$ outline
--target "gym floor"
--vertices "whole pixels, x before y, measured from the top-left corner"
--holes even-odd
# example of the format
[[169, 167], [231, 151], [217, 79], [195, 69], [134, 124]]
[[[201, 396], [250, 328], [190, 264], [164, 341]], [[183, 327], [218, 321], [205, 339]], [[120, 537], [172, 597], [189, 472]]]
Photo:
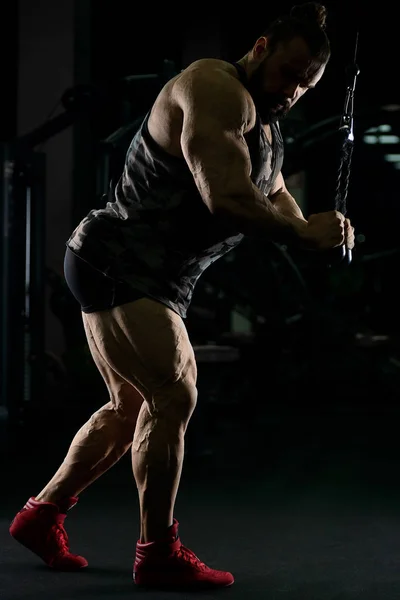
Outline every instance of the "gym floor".
[[36, 444], [27, 439], [5, 463], [0, 510], [0, 597], [5, 600], [100, 600], [138, 597], [145, 594], [147, 599], [204, 598], [311, 600], [397, 600], [400, 593], [400, 499], [397, 413], [385, 414], [309, 415], [259, 419], [246, 434], [239, 423], [218, 436], [218, 449], [215, 443], [213, 453], [187, 457], [176, 509], [182, 541], [210, 566], [233, 572], [237, 581], [232, 587], [224, 590], [193, 593], [142, 590], [134, 585], [131, 575], [135, 544], [138, 533], [138, 504], [128, 455], [80, 496], [79, 504], [71, 510], [66, 521], [72, 551], [84, 555], [90, 566], [81, 573], [55, 573], [9, 536], [8, 525], [17, 510], [44, 485], [58, 465], [70, 440], [70, 432], [44, 439], [41, 433]]

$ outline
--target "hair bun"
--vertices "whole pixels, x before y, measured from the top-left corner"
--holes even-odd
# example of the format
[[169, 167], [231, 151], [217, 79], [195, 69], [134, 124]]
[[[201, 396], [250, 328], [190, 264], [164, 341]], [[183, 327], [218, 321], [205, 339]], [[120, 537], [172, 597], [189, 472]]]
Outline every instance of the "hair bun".
[[323, 29], [324, 29], [326, 25], [327, 11], [326, 7], [318, 3], [314, 2], [309, 2], [299, 5], [293, 6], [290, 12], [290, 16], [298, 20], [316, 24]]

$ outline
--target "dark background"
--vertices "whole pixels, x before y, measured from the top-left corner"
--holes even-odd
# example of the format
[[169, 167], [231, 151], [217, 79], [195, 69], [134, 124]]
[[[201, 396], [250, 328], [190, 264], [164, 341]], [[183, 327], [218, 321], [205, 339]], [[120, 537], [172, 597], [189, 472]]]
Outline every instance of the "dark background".
[[[398, 152], [399, 144], [366, 144], [364, 135], [372, 128], [387, 125], [391, 135], [398, 135], [397, 23], [390, 3], [368, 6], [364, 2], [327, 2], [332, 57], [321, 83], [301, 101], [282, 125], [286, 143], [285, 175], [290, 188], [306, 214], [332, 208], [339, 155], [335, 136], [346, 94], [346, 68], [353, 59], [356, 35], [359, 31], [358, 64], [360, 68], [355, 97], [355, 143], [348, 199], [348, 213], [357, 231], [357, 244], [351, 266], [326, 266], [333, 261], [272, 244], [247, 240], [231, 255], [210, 268], [198, 285], [187, 324], [199, 356], [199, 387], [205, 389], [198, 419], [192, 426], [195, 454], [203, 445], [216, 446], [206, 409], [224, 413], [228, 404], [232, 421], [241, 418], [249, 397], [268, 416], [273, 405], [292, 414], [309, 410], [338, 410], [343, 405], [350, 409], [396, 410], [399, 390], [398, 319], [398, 184], [400, 169], [383, 159], [385, 154]], [[14, 367], [12, 383], [1, 399], [7, 431], [3, 439], [7, 452], [17, 451], [21, 432], [32, 432], [37, 427], [45, 429], [54, 416], [62, 414], [66, 438], [107, 392], [92, 364], [83, 335], [78, 307], [64, 284], [62, 271], [65, 242], [78, 222], [91, 208], [102, 205], [105, 186], [103, 139], [141, 117], [150, 106], [164, 80], [197, 58], [210, 55], [233, 61], [243, 56], [271, 20], [292, 7], [288, 2], [267, 6], [261, 2], [235, 10], [226, 6], [175, 8], [171, 5], [147, 6], [116, 0], [109, 2], [30, 2], [22, 1], [5, 5], [1, 23], [3, 108], [0, 114], [0, 139], [6, 143], [39, 127], [56, 116], [74, 109], [74, 102], [88, 94], [90, 107], [83, 118], [33, 148], [46, 156], [44, 237], [44, 258], [38, 267], [45, 273], [44, 320], [34, 335], [42, 338], [43, 354], [35, 359], [42, 369], [35, 385], [23, 400], [17, 384], [26, 366], [23, 359]], [[161, 74], [158, 79], [126, 82], [131, 75]], [[22, 325], [8, 319], [11, 333]], [[169, 71], [163, 72], [164, 61], [169, 61]], [[12, 354], [5, 348], [3, 358]]]
[[[156, 72], [163, 58], [174, 60], [178, 67], [186, 66], [190, 38], [194, 31], [205, 49], [211, 31], [216, 34], [220, 57], [232, 60], [239, 58], [248, 50], [270, 21], [290, 8], [292, 3], [282, 1], [266, 8], [262, 3], [255, 3], [249, 11], [228, 10], [223, 5], [210, 12], [206, 7], [194, 14], [164, 6], [157, 9], [119, 1], [87, 3], [89, 12], [86, 35], [90, 39], [91, 74], [83, 83], [109, 81], [132, 74]], [[332, 58], [328, 69], [316, 92], [306, 100], [308, 119], [318, 121], [342, 108], [344, 68], [353, 56], [356, 31], [360, 32], [358, 61], [362, 71], [357, 86], [357, 103], [359, 108], [366, 105], [396, 101], [397, 81], [395, 64], [397, 25], [392, 6], [388, 3], [373, 5], [367, 10], [365, 2], [325, 2], [329, 12], [327, 30], [332, 44]], [[43, 3], [37, 2], [19, 6], [17, 2], [4, 5], [2, 24], [3, 85], [2, 138], [6, 139], [16, 133], [16, 104], [18, 80], [18, 19], [20, 11], [33, 11]], [[197, 55], [216, 55], [210, 42], [211, 53], [206, 51]], [[53, 24], [49, 15], [49, 28]]]
[[[357, 242], [350, 267], [337, 261], [337, 255], [321, 256], [270, 243], [246, 240], [233, 252], [210, 267], [197, 286], [187, 321], [198, 364], [199, 401], [187, 432], [186, 457], [177, 508], [184, 542], [213, 567], [231, 570], [237, 579], [230, 598], [343, 599], [349, 600], [399, 598], [399, 395], [400, 391], [399, 252], [400, 97], [398, 87], [398, 23], [393, 2], [371, 3], [334, 0], [327, 2], [332, 58], [320, 84], [303, 98], [281, 125], [286, 147], [284, 174], [289, 188], [306, 214], [333, 208], [340, 153], [337, 131], [346, 93], [346, 68], [353, 56], [356, 34], [359, 30], [358, 77], [355, 96], [355, 141], [348, 197], [348, 214], [356, 228]], [[108, 398], [107, 390], [94, 365], [85, 340], [79, 308], [63, 278], [64, 243], [89, 209], [102, 206], [111, 170], [118, 165], [135, 127], [131, 125], [149, 109], [163, 82], [195, 59], [208, 56], [234, 60], [243, 56], [270, 21], [290, 8], [292, 3], [190, 4], [141, 3], [113, 0], [20, 0], [2, 4], [0, 23], [1, 69], [0, 154], [0, 455], [2, 484], [0, 509], [0, 596], [6, 598], [115, 598], [132, 594], [131, 570], [140, 513], [128, 454], [82, 496], [67, 524], [72, 551], [84, 554], [91, 564], [87, 574], [46, 573], [39, 560], [8, 536], [9, 522], [30, 495], [38, 494], [62, 461], [74, 433]], [[23, 148], [20, 141], [34, 132], [36, 141]], [[115, 147], [104, 141], [114, 133]], [[157, 73], [157, 78], [131, 79]]]

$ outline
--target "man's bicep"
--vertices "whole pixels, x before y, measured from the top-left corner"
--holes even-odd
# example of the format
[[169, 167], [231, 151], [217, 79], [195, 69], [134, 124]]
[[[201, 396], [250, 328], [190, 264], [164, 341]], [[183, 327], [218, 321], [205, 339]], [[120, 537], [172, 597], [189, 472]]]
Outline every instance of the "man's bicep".
[[203, 199], [212, 212], [231, 195], [244, 193], [250, 181], [250, 175], [251, 165], [247, 146], [240, 132], [225, 131], [219, 122], [207, 117], [198, 119], [188, 127], [184, 127], [182, 133], [182, 151], [196, 184]]
[[245, 102], [238, 92], [237, 82], [224, 79], [225, 74], [218, 79], [218, 74], [199, 78], [190, 87], [182, 103], [183, 117], [181, 144], [183, 154], [204, 202], [212, 212], [231, 195], [243, 193], [251, 183], [250, 177], [251, 165], [247, 145], [243, 135], [246, 127], [247, 119]]

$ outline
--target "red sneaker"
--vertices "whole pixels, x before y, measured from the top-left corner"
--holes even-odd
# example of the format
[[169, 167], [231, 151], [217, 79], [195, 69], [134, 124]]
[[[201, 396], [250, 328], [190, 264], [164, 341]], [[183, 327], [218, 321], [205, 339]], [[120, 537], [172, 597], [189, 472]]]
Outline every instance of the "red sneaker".
[[211, 588], [226, 587], [234, 584], [234, 578], [231, 573], [211, 569], [202, 562], [198, 558], [193, 552], [181, 544], [178, 534], [179, 523], [174, 519], [174, 523], [170, 528], [165, 539], [156, 542], [144, 543], [137, 542], [136, 549], [136, 555], [133, 572], [133, 577], [136, 584], [140, 586], [163, 588]]
[[11, 536], [42, 559], [48, 566], [58, 570], [77, 570], [87, 566], [89, 562], [83, 557], [70, 553], [67, 534], [63, 525], [67, 511], [77, 503], [78, 498], [72, 497], [68, 498], [62, 504], [58, 505], [48, 502], [38, 502], [32, 496], [25, 505], [17, 514], [11, 523], [9, 530]]

